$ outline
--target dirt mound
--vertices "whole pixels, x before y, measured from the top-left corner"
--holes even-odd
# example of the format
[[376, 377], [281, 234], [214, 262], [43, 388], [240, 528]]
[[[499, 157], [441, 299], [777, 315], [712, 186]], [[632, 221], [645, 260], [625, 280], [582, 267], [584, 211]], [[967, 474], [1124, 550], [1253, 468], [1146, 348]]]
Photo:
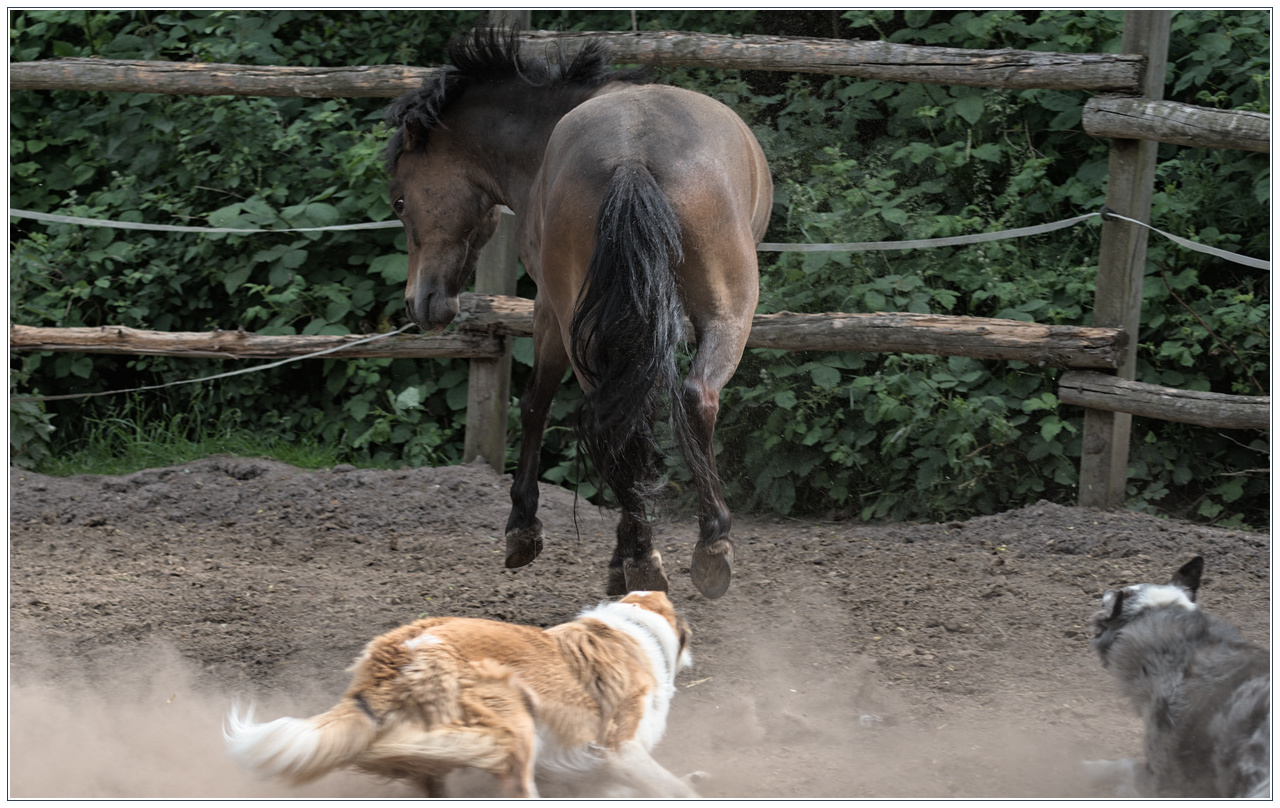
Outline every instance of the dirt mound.
[[[601, 600], [615, 519], [557, 488], [543, 486], [541, 516], [547, 528], [546, 550], [531, 566], [511, 572], [502, 565], [509, 482], [481, 464], [386, 472], [344, 467], [310, 473], [268, 460], [221, 457], [123, 476], [55, 478], [11, 469], [10, 552], [11, 797], [401, 796], [403, 787], [356, 775], [331, 776], [301, 792], [254, 781], [234, 768], [222, 752], [219, 722], [234, 699], [255, 700], [263, 717], [326, 710], [346, 685], [345, 667], [371, 636], [422, 615], [455, 614], [552, 625]], [[676, 772], [706, 770], [705, 796], [736, 797], [1090, 797], [1077, 775], [1079, 758], [1140, 755], [1140, 730], [1088, 648], [1086, 624], [1105, 588], [1166, 576], [1193, 553], [1207, 557], [1202, 603], [1259, 643], [1270, 644], [1270, 536], [1045, 503], [963, 522], [896, 525], [736, 518], [736, 579], [725, 598], [708, 602], [687, 579], [696, 523], [688, 517], [667, 517], [655, 526], [677, 605], [693, 627], [694, 667], [682, 675], [666, 738], [655, 755]], [[484, 794], [487, 783], [463, 777], [456, 784], [459, 794]]]

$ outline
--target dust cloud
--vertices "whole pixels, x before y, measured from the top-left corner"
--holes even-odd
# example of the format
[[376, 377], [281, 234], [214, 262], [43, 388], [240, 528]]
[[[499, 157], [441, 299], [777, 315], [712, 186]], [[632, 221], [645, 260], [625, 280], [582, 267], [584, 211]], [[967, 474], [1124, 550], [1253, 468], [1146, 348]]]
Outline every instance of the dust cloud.
[[[226, 756], [221, 735], [221, 722], [235, 699], [247, 700], [244, 695], [209, 692], [197, 686], [193, 667], [173, 651], [149, 648], [109, 664], [100, 664], [93, 673], [41, 667], [39, 673], [24, 672], [12, 674], [9, 692], [9, 798], [237, 798], [302, 797], [389, 797], [409, 795], [401, 786], [354, 773], [335, 774], [300, 789], [255, 779]], [[310, 715], [325, 697], [294, 697], [256, 701], [259, 709], [272, 715]]]
[[787, 798], [931, 799], [988, 797], [1053, 798], [1095, 796], [1080, 779], [1080, 759], [1100, 756], [1098, 747], [1090, 751], [1073, 736], [1046, 733], [1041, 709], [1019, 698], [988, 710], [957, 710], [942, 718], [913, 708], [884, 678], [874, 658], [855, 655], [843, 664], [806, 664], [806, 655], [790, 655], [787, 646], [776, 639], [741, 651], [741, 676], [722, 700], [700, 698], [697, 666], [678, 687], [667, 736], [654, 756], [679, 775], [702, 769], [710, 775], [698, 787], [704, 797], [733, 797], [748, 794]]
[[[705, 797], [731, 797], [746, 794], [799, 798], [831, 797], [1084, 796], [1073, 775], [1082, 750], [1050, 741], [999, 716], [969, 726], [911, 721], [908, 708], [879, 682], [874, 660], [858, 657], [839, 672], [809, 670], [782, 649], [762, 646], [747, 652], [727, 698], [703, 698], [709, 680], [695, 667], [681, 676], [666, 736], [654, 755], [678, 776], [700, 771], [697, 787]], [[338, 695], [303, 686], [287, 694], [226, 693], [200, 686], [194, 665], [172, 650], [149, 647], [80, 672], [28, 664], [10, 681], [10, 798], [364, 798], [417, 796], [407, 785], [353, 772], [335, 773], [300, 789], [258, 779], [238, 767], [224, 752], [220, 723], [234, 701], [254, 701], [260, 717], [308, 716], [328, 708]], [[457, 797], [493, 796], [487, 776], [458, 772], [450, 780], [450, 793]], [[777, 782], [790, 784], [778, 794]]]

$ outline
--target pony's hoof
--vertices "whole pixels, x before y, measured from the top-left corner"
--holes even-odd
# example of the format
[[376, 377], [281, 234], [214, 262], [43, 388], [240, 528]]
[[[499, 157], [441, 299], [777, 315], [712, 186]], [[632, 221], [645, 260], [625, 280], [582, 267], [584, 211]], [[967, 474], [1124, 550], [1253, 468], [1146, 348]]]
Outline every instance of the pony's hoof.
[[660, 554], [655, 549], [647, 558], [639, 560], [628, 558], [624, 558], [620, 566], [610, 565], [606, 591], [608, 596], [620, 596], [637, 591], [668, 591], [668, 580], [664, 570]]
[[716, 599], [725, 594], [731, 582], [734, 553], [733, 542], [725, 538], [714, 542], [710, 547], [700, 544], [695, 547], [690, 570], [694, 585], [700, 593], [711, 599]]
[[510, 568], [516, 568], [524, 566], [532, 562], [540, 553], [543, 547], [543, 531], [541, 522], [536, 520], [534, 524], [528, 527], [516, 529], [506, 532], [506, 550], [505, 567]]
[[625, 576], [621, 564], [615, 565], [611, 564], [608, 570], [608, 576], [606, 584], [606, 595], [610, 597], [616, 597], [628, 594]]

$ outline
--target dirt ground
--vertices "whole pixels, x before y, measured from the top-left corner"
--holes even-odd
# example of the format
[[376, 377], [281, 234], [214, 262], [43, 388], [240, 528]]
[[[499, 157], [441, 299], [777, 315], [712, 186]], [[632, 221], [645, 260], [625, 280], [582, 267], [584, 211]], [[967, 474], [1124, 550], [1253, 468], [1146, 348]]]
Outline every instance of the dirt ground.
[[[400, 785], [356, 774], [335, 775], [295, 791], [240, 772], [223, 754], [219, 723], [234, 700], [254, 701], [261, 719], [327, 710], [347, 684], [344, 669], [368, 638], [422, 615], [468, 615], [550, 626], [601, 600], [614, 519], [558, 488], [544, 487], [541, 515], [549, 536], [543, 556], [521, 571], [501, 567], [509, 481], [481, 465], [376, 472], [345, 467], [307, 473], [272, 461], [222, 457], [117, 477], [53, 478], [10, 469], [10, 797], [154, 797], [401, 796]], [[696, 529], [688, 515], [661, 519], [656, 527], [676, 605], [692, 626], [694, 666], [681, 675], [667, 733], [655, 756], [679, 775], [699, 769], [711, 776], [699, 789], [709, 797], [1094, 797], [1077, 775], [1080, 758], [1140, 756], [1140, 729], [1087, 645], [1087, 622], [1105, 588], [1146, 580], [1165, 581], [1175, 567], [1197, 552], [1208, 562], [1200, 601], [1258, 643], [1270, 645], [1270, 538], [1266, 534], [1216, 529], [1126, 512], [1109, 513], [1044, 503], [962, 523], [884, 525], [736, 517], [736, 576], [727, 596], [711, 602], [694, 591], [687, 568]], [[451, 784], [459, 796], [490, 794], [483, 778], [461, 776]]]

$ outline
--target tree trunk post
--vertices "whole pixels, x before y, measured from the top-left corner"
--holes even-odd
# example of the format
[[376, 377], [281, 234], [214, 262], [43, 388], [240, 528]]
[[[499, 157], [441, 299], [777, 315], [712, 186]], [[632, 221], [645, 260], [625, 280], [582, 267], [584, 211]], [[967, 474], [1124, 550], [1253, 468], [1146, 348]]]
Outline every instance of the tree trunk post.
[[[497, 359], [472, 359], [469, 366], [467, 412], [464, 439], [464, 463], [481, 456], [499, 475], [504, 472], [507, 440], [506, 431], [509, 407], [512, 354], [510, 340], [504, 337], [502, 355]], [[518, 269], [518, 252], [515, 240], [515, 216], [503, 211], [497, 230], [482, 250], [477, 262], [475, 291], [479, 294], [515, 295]], [[527, 30], [531, 24], [531, 10], [497, 9], [489, 11], [489, 22]]]
[[[469, 367], [467, 412], [464, 439], [464, 463], [481, 456], [499, 475], [504, 472], [511, 371], [511, 346], [509, 337], [500, 337], [503, 346], [501, 356], [495, 359], [471, 359]], [[518, 255], [515, 240], [515, 216], [503, 211], [497, 229], [477, 260], [475, 287], [477, 293], [515, 295]]]
[[[1115, 375], [1120, 379], [1134, 380], [1147, 246], [1147, 229], [1119, 220], [1103, 220], [1093, 326], [1120, 327], [1130, 336]], [[1125, 500], [1131, 421], [1131, 414], [1086, 409], [1083, 430], [1079, 501], [1080, 506], [1113, 509], [1121, 506]], [[1111, 146], [1106, 205], [1113, 212], [1143, 222], [1149, 222], [1158, 143], [1144, 140], [1112, 139]], [[1147, 62], [1142, 85], [1144, 99], [1162, 100], [1170, 31], [1171, 11], [1126, 11], [1121, 51], [1146, 55]]]

